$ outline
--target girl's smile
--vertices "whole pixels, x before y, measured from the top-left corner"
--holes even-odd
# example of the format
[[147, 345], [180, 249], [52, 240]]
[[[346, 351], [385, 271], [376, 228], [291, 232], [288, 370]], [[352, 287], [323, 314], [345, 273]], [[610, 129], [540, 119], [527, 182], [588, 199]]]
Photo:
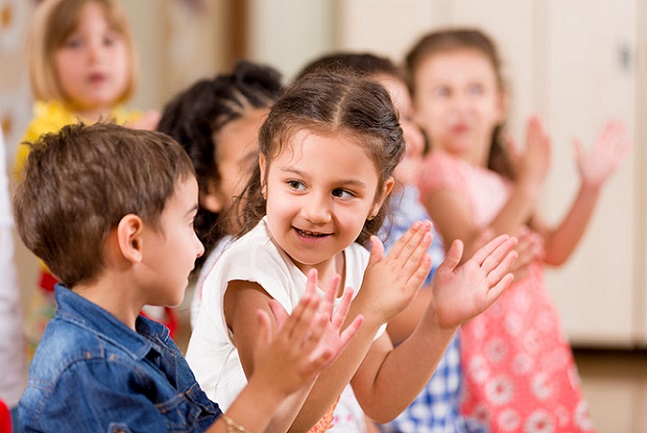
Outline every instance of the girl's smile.
[[261, 155], [262, 179], [266, 180], [268, 225], [275, 241], [305, 274], [312, 268], [318, 269], [321, 282], [336, 268], [335, 258], [359, 236], [368, 217], [376, 213], [382, 202], [384, 194], [377, 201], [378, 174], [366, 151], [354, 138], [344, 134], [327, 135], [300, 129], [293, 135], [280, 154], [268, 163]]

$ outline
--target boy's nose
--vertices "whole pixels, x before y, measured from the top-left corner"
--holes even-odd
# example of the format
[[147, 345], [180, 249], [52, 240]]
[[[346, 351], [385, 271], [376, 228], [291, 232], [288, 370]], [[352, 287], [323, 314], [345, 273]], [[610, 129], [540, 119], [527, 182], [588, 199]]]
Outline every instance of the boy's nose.
[[202, 256], [204, 254], [205, 250], [203, 243], [201, 242], [197, 236], [198, 235], [195, 235], [195, 239], [197, 243], [196, 258], [198, 258]]

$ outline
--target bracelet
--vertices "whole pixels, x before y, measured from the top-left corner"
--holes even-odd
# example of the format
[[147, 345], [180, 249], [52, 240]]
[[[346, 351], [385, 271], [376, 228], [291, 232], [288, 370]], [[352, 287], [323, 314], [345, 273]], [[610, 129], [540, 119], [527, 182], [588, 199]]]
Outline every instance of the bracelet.
[[227, 427], [227, 433], [251, 433], [247, 428], [239, 424], [224, 413], [223, 412], [221, 416], [224, 421]]

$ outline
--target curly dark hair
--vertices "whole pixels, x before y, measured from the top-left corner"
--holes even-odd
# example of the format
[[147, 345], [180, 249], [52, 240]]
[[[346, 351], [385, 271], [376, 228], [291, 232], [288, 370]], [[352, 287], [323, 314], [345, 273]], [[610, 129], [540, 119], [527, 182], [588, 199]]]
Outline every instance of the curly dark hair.
[[[237, 63], [231, 73], [217, 75], [210, 79], [202, 79], [177, 95], [165, 106], [157, 129], [171, 136], [183, 146], [193, 162], [197, 175], [200, 190], [205, 191], [210, 182], [220, 182], [221, 176], [215, 156], [218, 145], [214, 137], [228, 123], [243, 116], [247, 110], [255, 108], [269, 108], [282, 93], [281, 74], [272, 67], [243, 60]], [[227, 232], [221, 213], [214, 213], [200, 206], [196, 217], [195, 228], [197, 235], [204, 245], [206, 253], [197, 261], [197, 268], [217, 243]]]

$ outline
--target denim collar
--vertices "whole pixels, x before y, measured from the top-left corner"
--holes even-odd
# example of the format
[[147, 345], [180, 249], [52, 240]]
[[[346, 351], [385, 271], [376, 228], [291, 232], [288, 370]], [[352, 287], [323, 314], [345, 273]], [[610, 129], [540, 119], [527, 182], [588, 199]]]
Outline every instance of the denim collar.
[[136, 333], [114, 316], [96, 304], [84, 298], [61, 284], [57, 284], [55, 288], [55, 295], [58, 306], [56, 313], [56, 318], [73, 323], [92, 332], [101, 338], [120, 348], [134, 359], [143, 359], [152, 350], [161, 354], [161, 344], [168, 339], [169, 335], [168, 329], [161, 324], [140, 316], [136, 319]]

